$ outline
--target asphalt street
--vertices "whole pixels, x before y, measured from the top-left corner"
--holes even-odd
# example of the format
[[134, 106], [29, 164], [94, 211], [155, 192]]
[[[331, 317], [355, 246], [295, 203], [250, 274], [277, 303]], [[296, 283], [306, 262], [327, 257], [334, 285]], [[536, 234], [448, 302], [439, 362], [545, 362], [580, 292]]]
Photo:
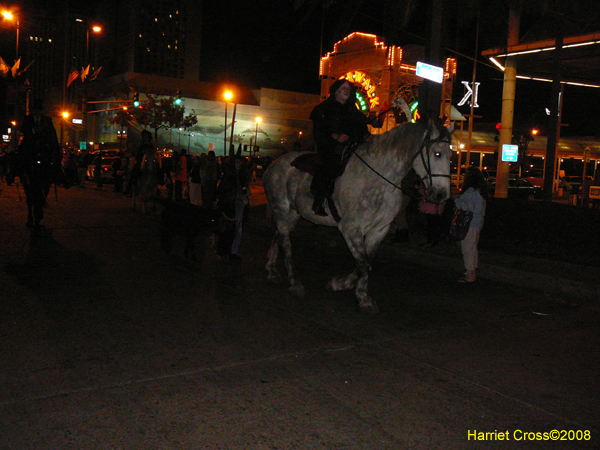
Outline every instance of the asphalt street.
[[183, 258], [183, 241], [176, 239], [170, 256], [163, 253], [158, 235], [161, 206], [147, 214], [131, 208], [130, 200], [107, 185], [98, 191], [89, 183], [87, 188], [59, 189], [48, 197], [45, 236], [34, 236], [25, 228], [26, 210], [22, 188], [0, 185], [0, 449], [581, 449], [600, 448], [600, 354], [598, 286], [586, 276], [570, 277], [549, 260], [530, 270], [517, 259], [491, 254], [482, 255], [480, 278], [470, 286], [456, 283], [461, 267], [457, 248], [421, 249], [416, 246], [399, 246], [386, 239], [374, 263], [370, 279], [371, 292], [382, 312], [369, 317], [358, 311], [353, 292], [326, 292], [328, 278], [352, 270], [352, 260], [336, 230], [301, 223], [293, 237], [295, 264], [308, 292], [304, 298], [294, 298], [285, 287], [267, 283], [265, 267], [271, 232], [265, 220], [264, 198], [258, 185], [253, 186], [252, 207], [242, 242], [242, 261], [221, 261], [215, 255], [210, 234], [196, 237], [199, 263]]

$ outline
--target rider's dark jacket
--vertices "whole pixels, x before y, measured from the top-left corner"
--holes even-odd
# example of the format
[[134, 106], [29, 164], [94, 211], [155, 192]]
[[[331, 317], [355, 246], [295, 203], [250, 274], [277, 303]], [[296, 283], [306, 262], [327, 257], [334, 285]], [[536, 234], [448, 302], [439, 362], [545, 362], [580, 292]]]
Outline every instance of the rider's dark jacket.
[[[335, 93], [346, 80], [338, 80], [331, 86], [328, 98], [315, 107], [310, 114], [310, 118], [313, 123], [313, 137], [317, 147], [317, 151], [326, 164], [340, 164], [343, 150], [346, 145], [353, 142], [362, 142], [369, 134], [366, 118], [357, 108], [355, 103], [356, 97], [355, 88], [353, 88], [349, 99], [344, 105], [335, 100]], [[341, 144], [331, 136], [335, 134], [345, 134], [349, 136], [349, 142]]]

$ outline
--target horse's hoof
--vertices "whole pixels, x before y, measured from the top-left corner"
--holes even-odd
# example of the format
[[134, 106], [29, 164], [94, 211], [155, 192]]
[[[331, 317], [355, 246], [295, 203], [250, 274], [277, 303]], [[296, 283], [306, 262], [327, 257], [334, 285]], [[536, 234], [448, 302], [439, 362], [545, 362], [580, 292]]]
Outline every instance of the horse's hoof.
[[303, 286], [301, 285], [297, 285], [293, 286], [290, 286], [289, 291], [292, 295], [298, 298], [303, 298], [305, 295], [305, 291]]
[[364, 303], [359, 305], [360, 309], [360, 311], [369, 315], [374, 315], [378, 313], [379, 313], [379, 308], [376, 303]]
[[336, 292], [344, 289], [341, 287], [338, 277], [334, 277], [328, 282], [326, 286], [326, 290], [332, 292]]
[[267, 278], [268, 282], [272, 283], [273, 284], [280, 284], [281, 282], [281, 278], [277, 275], [269, 275]]
[[354, 283], [349, 281], [344, 277], [334, 277], [327, 283], [326, 290], [334, 292], [353, 289], [355, 285]]

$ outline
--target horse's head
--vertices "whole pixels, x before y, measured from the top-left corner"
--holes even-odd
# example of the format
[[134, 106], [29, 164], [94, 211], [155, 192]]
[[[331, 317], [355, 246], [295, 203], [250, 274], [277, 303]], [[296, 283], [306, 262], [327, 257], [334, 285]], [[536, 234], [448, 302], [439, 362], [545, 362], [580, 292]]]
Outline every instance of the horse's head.
[[422, 140], [419, 151], [415, 155], [413, 159], [412, 166], [423, 182], [426, 189], [426, 193], [430, 201], [440, 203], [449, 198], [451, 191], [450, 160], [451, 156], [450, 142], [453, 129], [453, 125], [447, 128], [437, 124], [430, 120]]

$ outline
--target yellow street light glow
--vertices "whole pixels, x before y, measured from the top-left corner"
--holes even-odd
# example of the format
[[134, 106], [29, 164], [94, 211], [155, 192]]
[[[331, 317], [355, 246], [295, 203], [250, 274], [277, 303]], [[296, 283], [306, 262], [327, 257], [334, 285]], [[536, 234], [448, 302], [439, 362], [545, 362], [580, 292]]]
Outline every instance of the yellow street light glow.
[[102, 28], [100, 26], [96, 25], [94, 27], [93, 25], [91, 29], [94, 33], [98, 33], [102, 31]]
[[230, 91], [226, 91], [224, 94], [224, 96], [225, 100], [230, 101], [233, 97], [233, 93]]
[[262, 118], [260, 117], [256, 117], [256, 121], [257, 123], [261, 123], [262, 122]]
[[63, 111], [62, 113], [62, 117], [66, 119], [67, 118], [68, 118], [70, 114], [69, 113], [68, 111]]
[[535, 136], [536, 135], [539, 133], [539, 130], [535, 129], [532, 129], [531, 132], [531, 134]]
[[3, 17], [8, 20], [13, 20], [14, 16], [13, 15], [10, 11], [4, 10], [2, 12]]

